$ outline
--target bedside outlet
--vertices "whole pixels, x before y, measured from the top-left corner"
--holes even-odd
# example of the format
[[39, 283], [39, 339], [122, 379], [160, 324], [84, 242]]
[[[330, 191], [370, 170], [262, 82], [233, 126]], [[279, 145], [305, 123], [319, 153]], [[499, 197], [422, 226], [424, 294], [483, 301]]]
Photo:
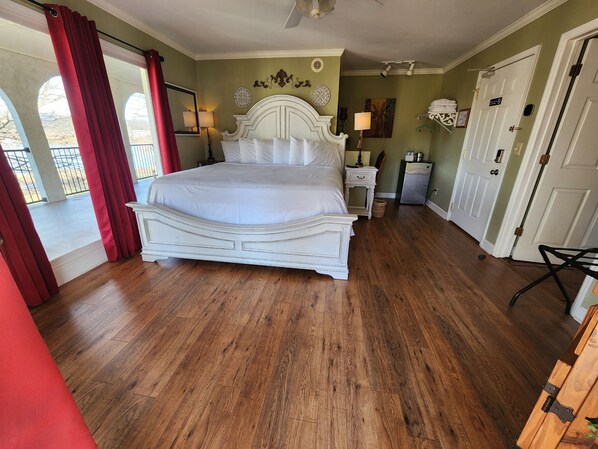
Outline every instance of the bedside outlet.
[[519, 142], [521, 143], [518, 143], [514, 146], [512, 151], [513, 155], [515, 155], [519, 156], [521, 154], [522, 146], [523, 148], [523, 143]]

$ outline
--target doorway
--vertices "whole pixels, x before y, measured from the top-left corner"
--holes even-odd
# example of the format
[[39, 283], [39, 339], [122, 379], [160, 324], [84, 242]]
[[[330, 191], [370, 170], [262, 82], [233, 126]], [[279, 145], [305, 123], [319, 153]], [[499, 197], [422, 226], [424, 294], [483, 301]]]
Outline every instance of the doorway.
[[471, 116], [466, 134], [452, 197], [449, 218], [478, 241], [483, 242], [509, 158], [531, 80], [539, 47], [535, 47], [498, 63], [480, 72], [472, 104]]

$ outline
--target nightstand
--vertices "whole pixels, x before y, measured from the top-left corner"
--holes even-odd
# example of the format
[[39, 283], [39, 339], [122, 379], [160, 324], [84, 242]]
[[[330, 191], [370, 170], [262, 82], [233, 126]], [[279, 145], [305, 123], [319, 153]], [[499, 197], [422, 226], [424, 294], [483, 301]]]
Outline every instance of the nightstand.
[[[371, 219], [372, 208], [374, 196], [374, 192], [376, 183], [376, 174], [378, 169], [372, 166], [354, 167], [347, 167], [345, 169], [345, 201], [350, 213], [362, 216], [366, 216]], [[350, 189], [354, 187], [364, 187], [367, 189], [366, 202], [365, 207], [349, 207]]]

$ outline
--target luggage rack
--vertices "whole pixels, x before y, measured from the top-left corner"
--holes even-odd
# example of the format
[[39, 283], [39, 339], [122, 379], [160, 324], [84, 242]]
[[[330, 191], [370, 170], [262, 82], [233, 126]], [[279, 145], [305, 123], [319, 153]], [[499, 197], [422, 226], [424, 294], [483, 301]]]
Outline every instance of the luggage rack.
[[[561, 281], [557, 273], [564, 268], [569, 267], [573, 267], [598, 280], [598, 271], [594, 270], [598, 268], [598, 248], [581, 249], [569, 248], [556, 248], [543, 245], [539, 245], [538, 249], [545, 263], [549, 270], [547, 273], [516, 292], [510, 301], [509, 305], [513, 307], [520, 295], [524, 293], [548, 278], [553, 276], [565, 300], [565, 313], [569, 315], [572, 302]], [[560, 265], [553, 264], [550, 260], [549, 255], [563, 261]]]

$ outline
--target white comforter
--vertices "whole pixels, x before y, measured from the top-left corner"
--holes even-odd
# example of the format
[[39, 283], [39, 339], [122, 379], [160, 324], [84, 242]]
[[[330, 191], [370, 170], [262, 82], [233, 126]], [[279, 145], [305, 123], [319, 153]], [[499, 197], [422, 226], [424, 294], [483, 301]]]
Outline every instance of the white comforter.
[[338, 170], [332, 167], [310, 166], [262, 165], [226, 163], [210, 165], [167, 175], [157, 178], [151, 185], [148, 192], [147, 204], [160, 204], [192, 216], [218, 222], [237, 224], [279, 224], [308, 218], [323, 214], [348, 214], [342, 193], [343, 185], [341, 176]]

